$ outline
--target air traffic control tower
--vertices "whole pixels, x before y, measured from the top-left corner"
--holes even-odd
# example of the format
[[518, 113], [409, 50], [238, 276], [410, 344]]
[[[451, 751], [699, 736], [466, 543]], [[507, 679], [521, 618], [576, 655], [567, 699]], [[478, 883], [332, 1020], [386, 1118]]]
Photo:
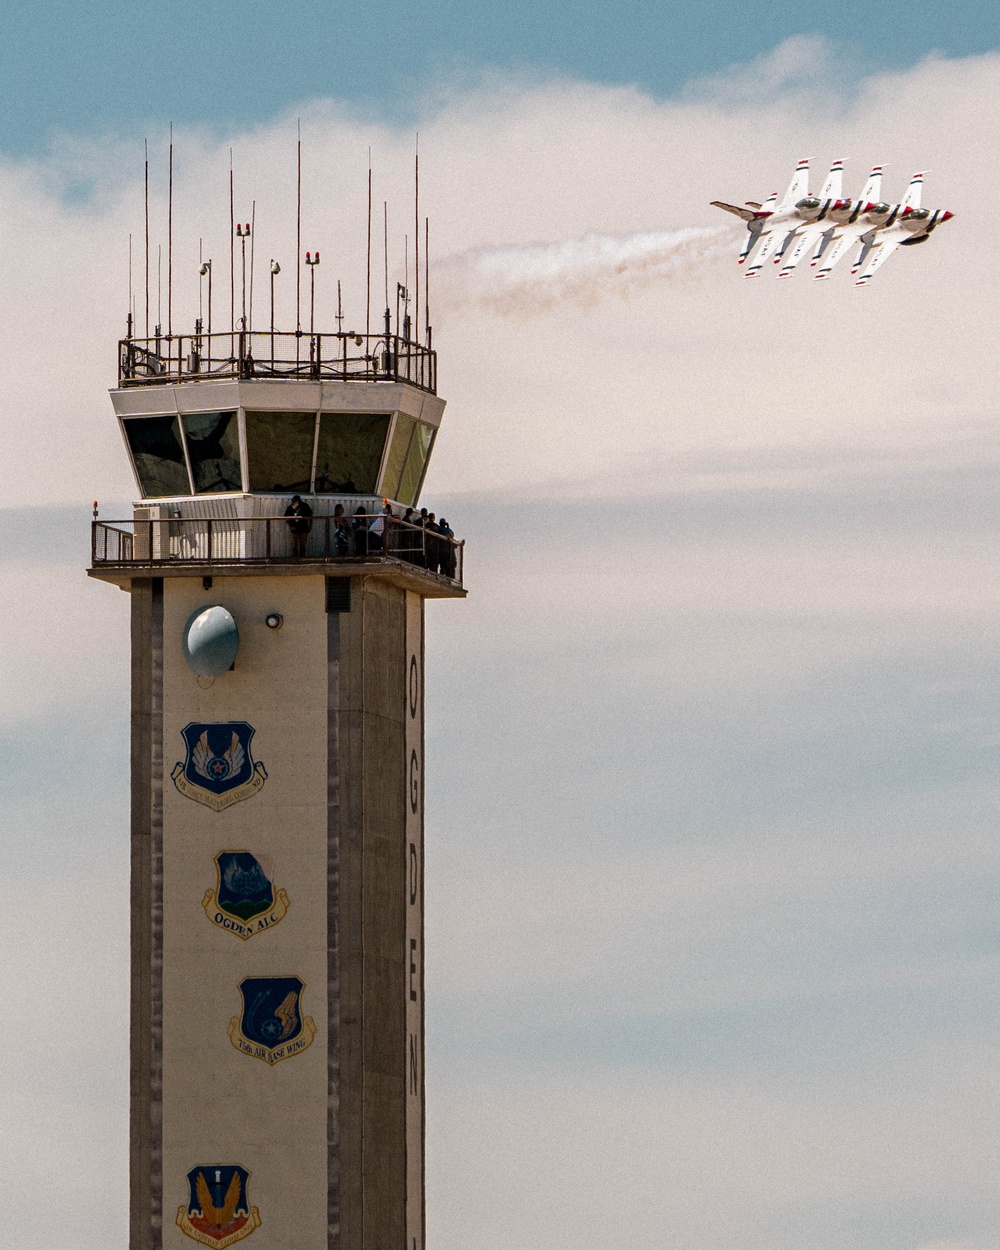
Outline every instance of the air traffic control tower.
[[[252, 1250], [424, 1250], [423, 732], [425, 599], [463, 597], [461, 543], [397, 519], [417, 500], [445, 405], [436, 392], [436, 356], [387, 316], [382, 335], [242, 333], [124, 339], [112, 401], [141, 496], [127, 521], [94, 520], [91, 574], [131, 595], [131, 1250], [181, 1250], [193, 1243], [222, 1248], [248, 1240]], [[295, 494], [312, 507], [311, 519], [285, 516]]]

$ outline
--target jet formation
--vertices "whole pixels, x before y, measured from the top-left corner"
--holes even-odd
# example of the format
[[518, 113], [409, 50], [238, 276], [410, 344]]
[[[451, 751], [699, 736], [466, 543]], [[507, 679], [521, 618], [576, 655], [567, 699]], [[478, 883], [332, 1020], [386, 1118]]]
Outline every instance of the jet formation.
[[874, 166], [858, 200], [843, 197], [843, 160], [834, 161], [818, 198], [808, 191], [809, 160], [801, 160], [797, 166], [784, 199], [779, 203], [776, 191], [762, 204], [748, 201], [745, 208], [714, 200], [711, 204], [745, 220], [749, 236], [739, 256], [739, 264], [746, 264], [745, 277], [756, 277], [769, 259], [780, 265], [777, 277], [790, 278], [801, 261], [808, 255], [817, 279], [826, 279], [846, 252], [857, 245], [858, 251], [851, 270], [858, 286], [866, 286], [896, 248], [925, 242], [938, 225], [954, 217], [951, 211], [921, 207], [924, 173], [914, 173], [902, 202], [894, 205], [881, 200], [882, 166]]

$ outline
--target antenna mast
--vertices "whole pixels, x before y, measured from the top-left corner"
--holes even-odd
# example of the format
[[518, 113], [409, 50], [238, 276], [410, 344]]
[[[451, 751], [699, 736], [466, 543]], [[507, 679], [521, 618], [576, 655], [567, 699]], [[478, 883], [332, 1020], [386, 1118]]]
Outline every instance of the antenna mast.
[[429, 218], [425, 217], [425, 247], [424, 251], [425, 273], [424, 299], [426, 344], [429, 349], [431, 342], [431, 328], [429, 314]]
[[169, 340], [172, 336], [172, 199], [173, 177], [173, 156], [172, 121], [170, 127], [169, 153], [168, 162], [168, 305], [167, 336]]
[[415, 298], [413, 324], [415, 328], [414, 339], [418, 333], [420, 306], [420, 255], [419, 240], [420, 236], [419, 227], [419, 133], [417, 133], [415, 147], [415, 219]]
[[230, 245], [231, 297], [231, 355], [233, 349], [232, 340], [235, 333], [235, 230], [234, 197], [233, 151], [231, 147], [230, 155], [229, 197], [230, 201]]
[[256, 202], [254, 198], [252, 202], [251, 224], [250, 265], [249, 319], [247, 328], [252, 334], [253, 320], [254, 265], [255, 223], [255, 206]]
[[149, 338], [150, 270], [149, 210], [149, 179], [148, 140], [144, 140], [145, 161], [144, 176], [145, 200], [145, 339]]
[[296, 334], [301, 335], [301, 172], [301, 120], [299, 119], [297, 125], [297, 184], [296, 229]]
[[[368, 181], [367, 219], [367, 258], [366, 281], [366, 337], [371, 334], [370, 321], [371, 291], [371, 243], [372, 221], [372, 181], [371, 150], [369, 146]], [[368, 348], [366, 343], [366, 353]]]

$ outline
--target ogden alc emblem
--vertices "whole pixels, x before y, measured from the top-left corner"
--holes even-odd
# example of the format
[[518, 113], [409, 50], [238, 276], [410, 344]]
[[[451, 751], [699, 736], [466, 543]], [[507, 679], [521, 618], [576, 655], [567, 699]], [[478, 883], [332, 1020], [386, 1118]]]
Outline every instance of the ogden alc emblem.
[[275, 890], [270, 857], [259, 857], [246, 850], [221, 851], [215, 858], [217, 873], [217, 889], [206, 891], [202, 905], [211, 923], [245, 940], [278, 924], [284, 917], [290, 903], [285, 889]]
[[231, 1019], [228, 1033], [232, 1044], [244, 1054], [258, 1058], [270, 1065], [302, 1052], [312, 1044], [316, 1030], [313, 1018], [302, 1015], [301, 1000], [304, 984], [298, 977], [248, 977], [239, 984], [243, 1002], [242, 1016]]
[[261, 1225], [258, 1209], [249, 1205], [247, 1198], [248, 1171], [237, 1165], [213, 1165], [196, 1166], [187, 1175], [190, 1196], [187, 1205], [179, 1207], [176, 1223], [187, 1236], [200, 1243], [220, 1250], [246, 1238]]
[[262, 763], [253, 761], [251, 754], [251, 740], [256, 730], [246, 722], [236, 721], [219, 723], [190, 723], [181, 731], [187, 751], [186, 761], [176, 763], [171, 776], [177, 789], [188, 798], [206, 805], [218, 812], [258, 793], [265, 783], [268, 774]]

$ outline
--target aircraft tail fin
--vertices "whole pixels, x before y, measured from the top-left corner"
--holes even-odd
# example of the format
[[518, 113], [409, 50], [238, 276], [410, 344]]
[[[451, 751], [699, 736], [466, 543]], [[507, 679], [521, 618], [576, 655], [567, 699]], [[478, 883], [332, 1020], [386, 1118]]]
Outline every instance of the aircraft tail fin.
[[878, 165], [872, 169], [861, 195], [862, 204], [870, 202], [879, 202], [881, 198], [881, 186], [884, 166]]
[[799, 161], [785, 197], [784, 203], [794, 203], [808, 194], [809, 168], [809, 159], [807, 158]]
[[841, 199], [843, 192], [843, 160], [836, 160], [832, 165], [820, 195], [820, 199]]
[[915, 173], [909, 184], [906, 193], [902, 202], [902, 207], [915, 209], [921, 207], [921, 202], [923, 182], [926, 171]]

